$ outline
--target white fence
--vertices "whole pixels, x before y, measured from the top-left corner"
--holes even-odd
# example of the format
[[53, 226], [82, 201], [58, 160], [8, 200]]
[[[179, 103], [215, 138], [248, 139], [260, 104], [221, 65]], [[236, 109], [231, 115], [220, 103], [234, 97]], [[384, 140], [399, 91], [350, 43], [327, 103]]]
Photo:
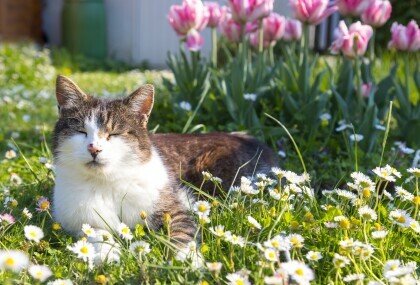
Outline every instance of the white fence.
[[[147, 60], [153, 68], [164, 68], [168, 50], [175, 53], [178, 51], [179, 43], [178, 38], [168, 23], [167, 14], [171, 5], [176, 4], [180, 4], [183, 0], [105, 0], [105, 4], [107, 20], [107, 31], [108, 51], [109, 57], [131, 63], [140, 63]], [[63, 5], [63, 0], [44, 0], [45, 4], [43, 17], [44, 29], [49, 40], [52, 45], [59, 45], [61, 42], [61, 13]], [[275, 11], [283, 15], [290, 15], [291, 12], [288, 4], [288, 0], [275, 0]], [[204, 39], [204, 44], [203, 53], [208, 53], [210, 50], [210, 32], [206, 29], [203, 33]], [[226, 1], [219, 0], [218, 3], [225, 3]]]

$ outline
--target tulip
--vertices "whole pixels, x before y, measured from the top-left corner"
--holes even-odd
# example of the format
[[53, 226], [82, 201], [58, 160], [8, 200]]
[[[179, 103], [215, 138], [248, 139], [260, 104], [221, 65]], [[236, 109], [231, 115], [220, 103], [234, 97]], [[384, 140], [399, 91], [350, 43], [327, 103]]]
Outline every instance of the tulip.
[[310, 25], [316, 25], [337, 10], [337, 6], [332, 6], [328, 7], [329, 0], [288, 0], [295, 17], [302, 22], [306, 23]]
[[[373, 29], [368, 25], [362, 25], [359, 21], [352, 24], [348, 29], [344, 21], [340, 21], [338, 28], [334, 31], [335, 39], [330, 48], [332, 53], [335, 54], [339, 53], [340, 51], [346, 56], [352, 58], [362, 55], [366, 52], [369, 40], [373, 33]], [[355, 42], [357, 42], [357, 47], [353, 47]]]
[[287, 19], [285, 25], [285, 30], [283, 36], [283, 40], [288, 41], [295, 41], [300, 39], [302, 35], [302, 25], [300, 21], [293, 19]]
[[366, 24], [370, 25], [374, 27], [378, 27], [382, 26], [387, 22], [390, 17], [392, 9], [391, 3], [387, 0], [373, 0], [369, 6], [363, 13], [361, 16], [362, 21]]
[[388, 45], [388, 48], [394, 48], [401, 51], [408, 51], [412, 52], [420, 50], [420, 31], [418, 25], [413, 19], [406, 27], [395, 22], [392, 24], [391, 31], [392, 35], [391, 40]]
[[336, 0], [336, 4], [340, 13], [340, 14], [345, 15], [356, 16], [360, 16], [369, 6], [372, 0]]
[[200, 50], [203, 44], [203, 38], [200, 33], [196, 30], [192, 29], [194, 30], [190, 30], [186, 37], [186, 44], [188, 49], [195, 52]]
[[181, 6], [179, 5], [172, 5], [169, 12], [168, 16], [169, 22], [175, 31], [181, 38], [185, 38], [188, 33], [192, 30], [200, 31], [205, 28], [209, 19], [209, 13], [208, 9], [204, 6], [201, 0], [184, 0]]
[[[232, 14], [228, 13], [227, 13], [224, 18], [222, 22], [220, 22], [219, 26], [219, 30], [221, 33], [228, 41], [238, 43], [242, 41], [242, 27], [241, 23], [238, 22], [234, 20]], [[245, 34], [249, 34], [254, 32], [258, 29], [258, 25], [254, 23], [247, 23], [245, 26]]]
[[[268, 47], [275, 44], [283, 35], [285, 30], [286, 19], [282, 16], [276, 13], [271, 13], [270, 15], [262, 20], [263, 38], [263, 46]], [[259, 40], [258, 36], [259, 32], [254, 32], [256, 33], [251, 34], [251, 44], [256, 47], [258, 47]]]
[[273, 10], [274, 0], [229, 0], [229, 4], [233, 18], [240, 23], [253, 22], [259, 20], [268, 16]]
[[223, 18], [226, 13], [226, 10], [219, 6], [220, 5], [216, 2], [204, 2], [204, 6], [208, 9], [209, 15], [209, 19], [207, 25], [209, 27], [214, 28], [218, 26], [220, 22]]
[[[369, 98], [372, 87], [373, 86], [372, 83], [365, 83], [367, 84], [362, 84], [361, 87], [361, 95], [365, 98]], [[357, 91], [357, 88], [356, 89]]]

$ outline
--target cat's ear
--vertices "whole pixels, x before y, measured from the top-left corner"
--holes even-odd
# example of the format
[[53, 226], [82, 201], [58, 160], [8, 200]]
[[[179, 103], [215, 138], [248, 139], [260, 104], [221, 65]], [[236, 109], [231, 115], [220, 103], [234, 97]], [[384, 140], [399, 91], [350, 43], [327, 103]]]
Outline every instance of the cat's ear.
[[153, 107], [154, 99], [154, 89], [153, 85], [149, 84], [145, 84], [140, 87], [122, 101], [129, 107], [129, 109], [133, 112], [139, 116], [143, 127], [146, 127], [147, 122]]
[[58, 104], [59, 109], [66, 108], [77, 107], [90, 97], [84, 93], [73, 81], [66, 77], [62, 75], [58, 75], [56, 81], [56, 96]]

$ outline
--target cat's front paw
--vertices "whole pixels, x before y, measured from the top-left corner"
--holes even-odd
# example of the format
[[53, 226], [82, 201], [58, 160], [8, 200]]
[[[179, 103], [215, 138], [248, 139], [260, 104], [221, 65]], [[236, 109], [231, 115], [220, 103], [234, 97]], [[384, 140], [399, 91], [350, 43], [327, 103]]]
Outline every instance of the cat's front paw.
[[202, 255], [197, 248], [197, 245], [195, 241], [191, 241], [184, 247], [182, 247], [176, 251], [175, 259], [180, 261], [184, 263], [190, 264], [192, 268], [200, 268], [204, 266], [204, 259]]

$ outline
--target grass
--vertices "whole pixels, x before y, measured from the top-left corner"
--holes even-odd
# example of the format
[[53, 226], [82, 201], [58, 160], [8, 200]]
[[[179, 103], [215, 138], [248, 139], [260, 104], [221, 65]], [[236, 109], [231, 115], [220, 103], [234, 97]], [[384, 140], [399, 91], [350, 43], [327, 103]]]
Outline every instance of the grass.
[[[28, 46], [18, 47], [0, 46], [0, 62], [5, 65], [0, 93], [0, 197], [1, 204], [0, 250], [19, 249], [29, 256], [30, 263], [47, 265], [53, 274], [45, 283], [60, 279], [69, 279], [75, 284], [247, 284], [246, 279], [255, 284], [269, 284], [267, 277], [282, 276], [286, 270], [302, 285], [314, 272], [315, 278], [310, 284], [369, 284], [416, 284], [403, 282], [418, 277], [419, 272], [411, 262], [420, 262], [420, 233], [418, 209], [420, 205], [418, 178], [406, 171], [414, 155], [404, 155], [397, 149], [386, 149], [383, 165], [390, 163], [401, 171], [401, 177], [391, 169], [382, 169], [378, 174], [396, 178], [396, 183], [390, 183], [371, 171], [378, 165], [370, 165], [365, 161], [359, 161], [359, 167], [372, 181], [361, 175], [350, 174], [356, 169], [349, 154], [334, 160], [327, 154], [320, 153], [315, 158], [303, 152], [303, 159], [311, 179], [307, 180], [298, 157], [292, 147], [288, 148], [288, 158], [283, 161], [281, 167], [299, 174], [278, 172], [255, 177], [251, 185], [257, 194], [246, 194], [246, 179], [239, 191], [227, 196], [208, 200], [210, 209], [209, 221], [200, 220], [194, 212], [203, 239], [199, 250], [207, 262], [221, 262], [221, 271], [213, 271], [206, 266], [199, 269], [192, 268], [189, 263], [167, 258], [167, 238], [165, 231], [151, 232], [141, 225], [132, 230], [133, 240], [129, 241], [116, 234], [114, 238], [119, 245], [120, 261], [96, 265], [92, 267], [67, 248], [81, 239], [67, 234], [54, 221], [46, 204], [38, 205], [41, 197], [51, 198], [54, 176], [48, 164], [51, 160], [50, 139], [56, 115], [54, 88], [55, 73], [72, 72], [64, 67], [55, 68], [47, 51], [40, 51]], [[173, 111], [169, 103], [171, 99], [161, 84], [162, 72], [73, 72], [70, 77], [90, 93], [108, 96], [127, 93], [142, 83], [151, 82], [157, 86], [159, 96], [151, 119], [151, 129], [159, 124], [159, 131], [180, 131], [182, 127], [168, 121], [181, 116]], [[26, 268], [16, 273], [4, 268], [4, 258], [0, 257], [0, 284], [41, 284]], [[45, 236], [37, 243], [25, 237], [24, 229], [28, 224], [40, 227]], [[149, 243], [151, 252], [144, 255], [133, 254], [129, 247], [135, 240]], [[365, 205], [373, 210], [378, 218], [369, 220], [369, 214], [362, 215], [358, 212]], [[219, 236], [213, 233], [216, 226], [222, 226], [232, 235]], [[270, 247], [279, 243], [289, 247], [288, 251], [273, 250], [274, 255], [270, 255]], [[350, 274], [364, 274], [363, 281], [345, 282]], [[388, 231], [383, 240], [372, 237], [379, 231]], [[388, 194], [382, 189], [391, 189], [390, 185], [402, 187], [405, 191], [398, 188]], [[30, 219], [21, 212], [25, 207], [34, 216]], [[12, 215], [16, 221], [9, 223], [5, 213]], [[401, 260], [400, 264], [392, 267], [390, 260]], [[311, 260], [318, 252], [323, 257], [317, 261]], [[9, 151], [9, 158], [4, 157], [9, 150], [14, 150], [16, 158]], [[397, 212], [396, 209], [405, 210], [407, 215]], [[287, 263], [288, 259], [301, 263]], [[318, 190], [314, 196], [312, 189]], [[259, 223], [249, 220], [249, 216]], [[235, 277], [237, 282], [229, 281]]]

